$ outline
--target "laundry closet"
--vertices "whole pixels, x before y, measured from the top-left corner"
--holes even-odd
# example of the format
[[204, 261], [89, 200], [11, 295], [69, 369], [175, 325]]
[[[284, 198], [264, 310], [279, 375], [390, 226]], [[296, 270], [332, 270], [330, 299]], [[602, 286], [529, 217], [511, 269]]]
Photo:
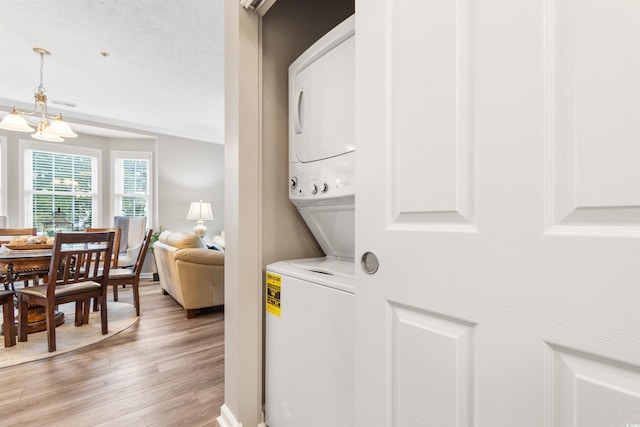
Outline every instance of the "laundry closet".
[[[640, 186], [637, 118], [640, 114], [638, 98], [640, 57], [632, 54], [640, 43], [638, 2], [597, 0], [589, 2], [550, 1], [500, 2], [364, 0], [356, 2], [356, 177], [359, 183], [355, 227], [355, 285], [356, 341], [355, 406], [356, 425], [521, 426], [572, 425], [588, 426], [638, 424], [640, 415], [640, 326], [637, 321], [640, 243]], [[282, 188], [288, 180], [286, 68], [304, 48], [285, 58], [270, 54], [289, 44], [293, 34], [307, 34], [314, 21], [298, 20], [283, 10], [300, 6], [299, 13], [316, 2], [279, 1], [263, 19], [264, 109], [262, 159], [262, 266], [280, 260], [323, 255]], [[332, 27], [315, 32], [309, 45]]]

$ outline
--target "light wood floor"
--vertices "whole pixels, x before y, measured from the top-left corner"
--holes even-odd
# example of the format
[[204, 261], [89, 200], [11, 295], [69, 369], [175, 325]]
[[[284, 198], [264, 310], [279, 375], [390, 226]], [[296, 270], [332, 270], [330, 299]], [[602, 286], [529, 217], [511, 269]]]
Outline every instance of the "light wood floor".
[[[169, 295], [162, 295], [158, 282], [146, 281], [141, 288], [142, 319], [132, 327], [95, 345], [47, 359], [7, 368], [0, 368], [0, 426], [27, 425], [102, 426], [218, 426], [215, 420], [224, 401], [224, 313], [220, 308], [200, 312], [196, 318], [186, 320], [184, 311]], [[130, 288], [119, 290], [119, 300], [132, 303], [131, 292]]]

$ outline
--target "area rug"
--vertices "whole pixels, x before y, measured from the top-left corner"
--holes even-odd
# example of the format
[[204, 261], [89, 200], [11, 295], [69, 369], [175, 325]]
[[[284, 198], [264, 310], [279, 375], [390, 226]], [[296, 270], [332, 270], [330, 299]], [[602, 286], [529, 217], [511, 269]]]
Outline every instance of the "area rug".
[[46, 331], [29, 334], [27, 342], [17, 342], [16, 346], [5, 348], [3, 344], [3, 338], [0, 338], [0, 368], [10, 366], [54, 356], [78, 349], [106, 339], [126, 329], [136, 323], [141, 318], [136, 316], [134, 306], [126, 303], [109, 301], [107, 305], [108, 311], [108, 334], [101, 335], [100, 312], [90, 312], [89, 323], [79, 327], [74, 327], [74, 304], [66, 304], [60, 308], [65, 315], [65, 323], [56, 328], [56, 344], [57, 350], [53, 352], [48, 352], [47, 338]]

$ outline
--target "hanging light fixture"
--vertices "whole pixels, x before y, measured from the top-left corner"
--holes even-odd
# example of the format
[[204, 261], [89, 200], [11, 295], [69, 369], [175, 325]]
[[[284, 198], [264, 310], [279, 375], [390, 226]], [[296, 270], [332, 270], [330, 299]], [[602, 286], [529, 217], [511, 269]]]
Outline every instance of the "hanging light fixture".
[[[47, 110], [45, 90], [43, 83], [44, 55], [51, 55], [47, 50], [36, 47], [32, 50], [39, 55], [41, 59], [40, 74], [40, 84], [34, 93], [35, 103], [34, 110], [29, 112], [19, 110], [15, 107], [0, 123], [0, 129], [22, 132], [33, 132], [34, 128], [31, 126], [36, 126], [36, 130], [30, 137], [40, 140], [58, 142], [64, 141], [64, 137], [77, 137], [77, 134], [73, 132], [69, 126], [63, 119], [61, 114], [53, 115], [49, 114]], [[24, 116], [37, 114], [39, 110], [40, 114], [40, 121], [36, 124], [31, 124], [26, 120]]]

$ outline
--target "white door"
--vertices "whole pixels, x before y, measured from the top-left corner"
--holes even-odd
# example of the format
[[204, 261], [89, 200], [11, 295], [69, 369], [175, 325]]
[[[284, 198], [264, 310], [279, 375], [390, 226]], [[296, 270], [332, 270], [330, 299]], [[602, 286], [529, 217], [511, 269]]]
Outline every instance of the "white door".
[[368, 250], [377, 256], [379, 269], [370, 275], [358, 269], [356, 296], [356, 417], [358, 426], [480, 426], [484, 427], [537, 426], [640, 426], [640, 0], [356, 0], [356, 136], [357, 140], [356, 261]]

